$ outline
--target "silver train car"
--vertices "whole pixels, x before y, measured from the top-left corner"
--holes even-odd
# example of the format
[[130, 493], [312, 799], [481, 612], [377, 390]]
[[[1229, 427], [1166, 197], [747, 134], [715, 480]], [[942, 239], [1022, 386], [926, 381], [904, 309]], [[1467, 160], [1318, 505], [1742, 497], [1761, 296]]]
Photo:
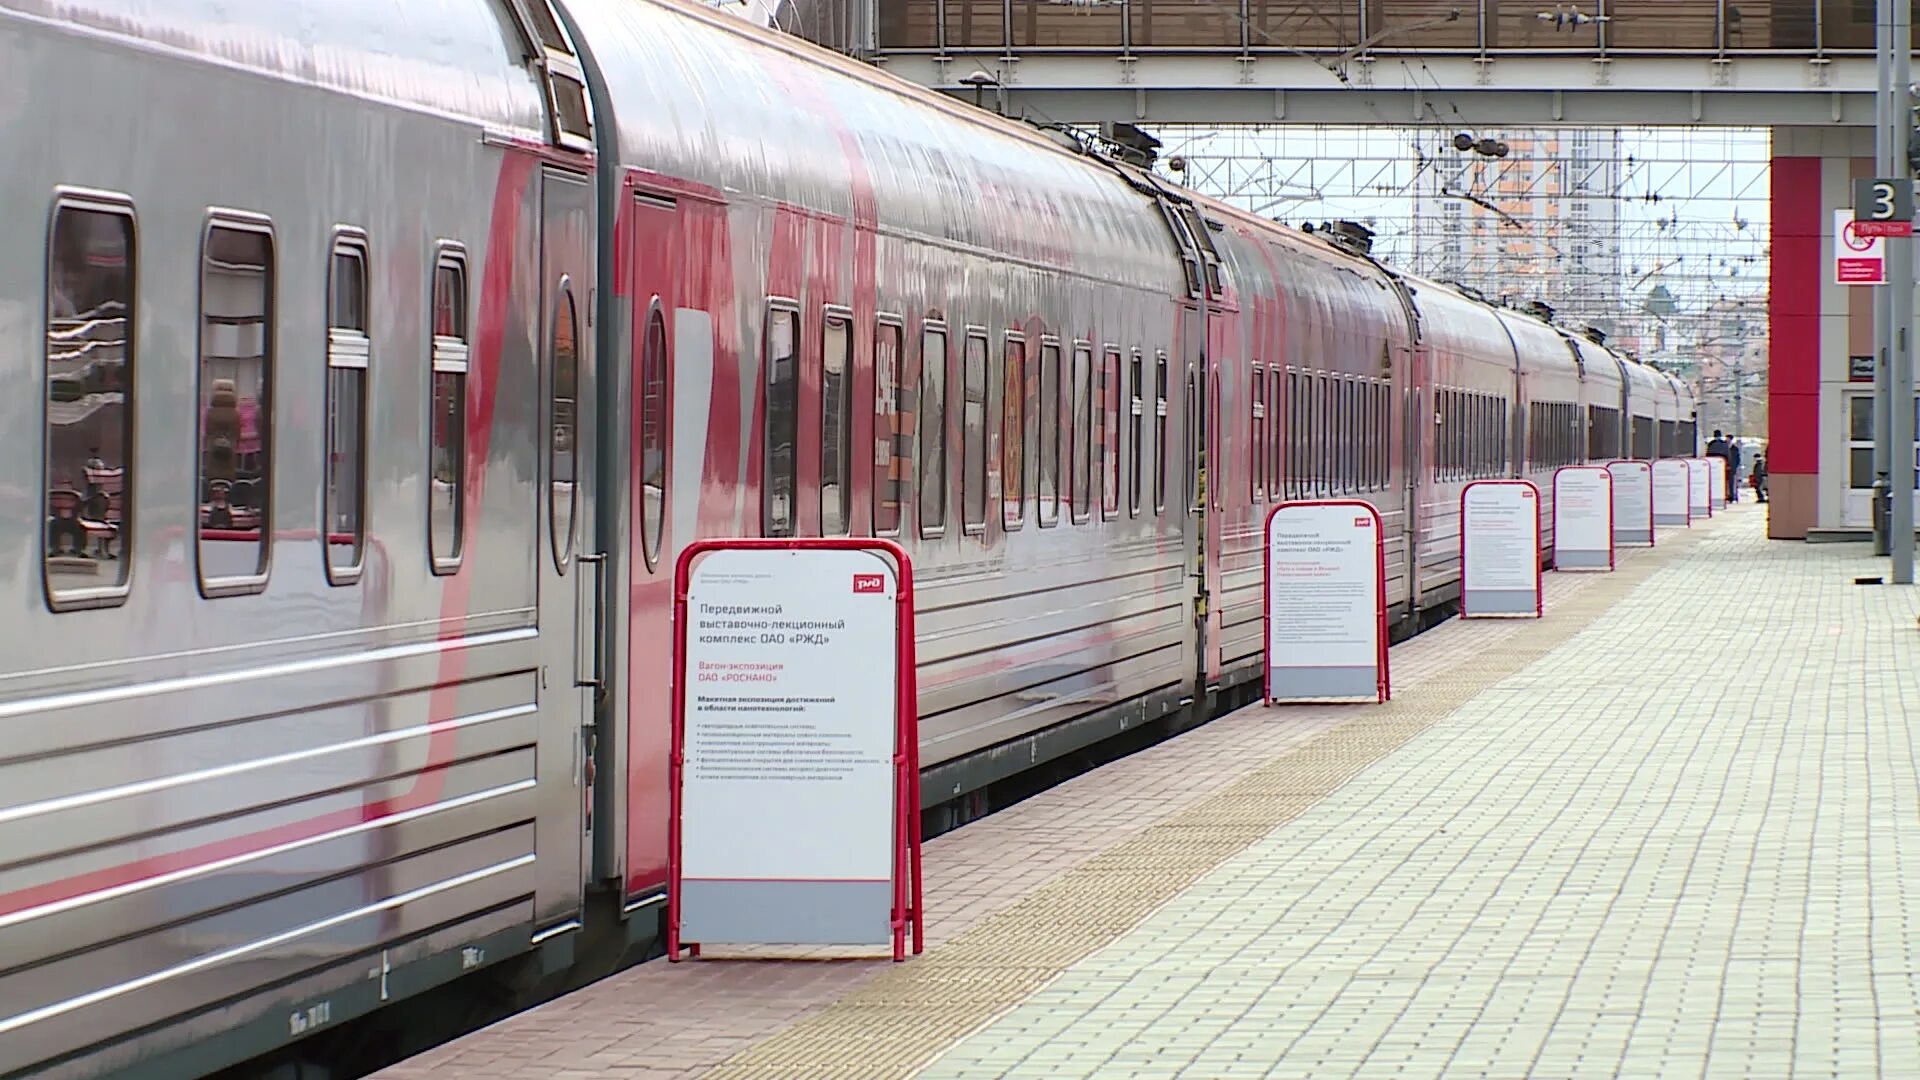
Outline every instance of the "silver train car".
[[422, 998], [529, 991], [654, 950], [665, 877], [671, 565], [686, 544], [711, 536], [882, 535], [908, 547], [919, 576], [920, 707], [926, 802], [955, 821], [991, 809], [996, 786], [1150, 724], [1172, 732], [1258, 693], [1260, 522], [1275, 501], [1347, 495], [1375, 502], [1387, 521], [1393, 618], [1408, 628], [1444, 615], [1458, 594], [1458, 490], [1479, 476], [1544, 476], [1573, 461], [1692, 453], [1692, 392], [1582, 333], [1380, 265], [1350, 230], [1290, 230], [1180, 189], [1071, 136], [994, 118], [818, 49], [676, 0], [0, 0], [0, 138], [10, 150], [0, 200], [17, 227], [0, 236], [0, 446], [25, 469], [0, 489], [15, 558], [0, 583], [8, 646], [0, 663], [0, 1075], [196, 1075], [278, 1054], [333, 1061], [329, 1035]]

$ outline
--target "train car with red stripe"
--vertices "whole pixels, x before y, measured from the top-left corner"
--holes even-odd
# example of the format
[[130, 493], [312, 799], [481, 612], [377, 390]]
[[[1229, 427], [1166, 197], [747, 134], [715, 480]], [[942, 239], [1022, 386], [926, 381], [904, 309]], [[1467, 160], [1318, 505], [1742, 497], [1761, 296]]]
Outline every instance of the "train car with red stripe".
[[916, 567], [923, 809], [935, 829], [960, 824], [1067, 772], [1202, 721], [1258, 694], [1263, 516], [1280, 500], [1360, 498], [1383, 514], [1392, 619], [1407, 631], [1448, 613], [1458, 593], [1459, 488], [1479, 476], [1542, 476], [1573, 460], [1692, 452], [1689, 389], [1545, 317], [1383, 266], [1355, 228], [1287, 228], [1185, 190], [1088, 134], [1010, 121], [682, 0], [0, 0], [0, 70], [22, 90], [0, 105], [0, 138], [16, 149], [0, 197], [16, 227], [0, 243], [0, 358], [22, 392], [0, 399], [0, 445], [23, 469], [0, 493], [15, 559], [0, 586], [10, 616], [0, 675], [0, 1075], [193, 1075], [290, 1063], [348, 1073], [657, 951], [666, 867], [672, 565], [689, 543], [719, 536], [888, 536]]

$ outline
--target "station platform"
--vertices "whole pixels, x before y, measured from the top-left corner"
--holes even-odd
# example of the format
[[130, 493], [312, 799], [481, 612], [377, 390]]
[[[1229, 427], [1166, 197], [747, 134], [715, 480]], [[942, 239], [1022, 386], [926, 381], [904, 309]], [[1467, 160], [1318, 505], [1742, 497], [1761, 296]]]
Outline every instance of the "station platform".
[[1866, 546], [1766, 542], [1763, 508], [1743, 503], [1692, 529], [1664, 530], [1655, 550], [1624, 552], [1614, 574], [1549, 574], [1542, 620], [1450, 622], [1393, 649], [1394, 701], [1383, 706], [1250, 707], [927, 843], [928, 952], [905, 963], [799, 954], [642, 965], [382, 1072], [388, 1080], [643, 1077], [1223, 1077], [1913, 1076], [1920, 1063], [1920, 765], [1920, 670], [1920, 590], [1854, 585], [1854, 577], [1885, 573]]

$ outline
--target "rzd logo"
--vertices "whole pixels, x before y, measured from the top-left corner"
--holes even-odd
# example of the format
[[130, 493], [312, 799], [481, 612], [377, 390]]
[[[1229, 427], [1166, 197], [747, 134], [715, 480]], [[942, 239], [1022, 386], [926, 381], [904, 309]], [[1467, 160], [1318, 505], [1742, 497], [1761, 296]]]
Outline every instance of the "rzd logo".
[[1353, 520], [1354, 527], [1359, 528], [1368, 528], [1371, 524], [1370, 518], [1363, 516], [1356, 516]]
[[883, 574], [855, 574], [852, 578], [852, 590], [854, 594], [867, 593], [883, 593], [885, 588], [885, 579]]

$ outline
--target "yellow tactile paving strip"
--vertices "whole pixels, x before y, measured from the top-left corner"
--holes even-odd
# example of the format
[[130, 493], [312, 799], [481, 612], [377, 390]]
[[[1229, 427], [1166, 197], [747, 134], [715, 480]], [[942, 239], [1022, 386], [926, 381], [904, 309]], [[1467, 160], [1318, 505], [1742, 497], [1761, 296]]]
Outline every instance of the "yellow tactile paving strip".
[[1064, 970], [1114, 940], [1211, 869], [1311, 807], [1342, 784], [1485, 690], [1542, 657], [1585, 628], [1659, 569], [1717, 527], [1713, 525], [1663, 536], [1659, 548], [1624, 559], [1621, 568], [1558, 600], [1542, 620], [1522, 622], [1495, 650], [1471, 656], [1266, 765], [1216, 793], [1111, 847], [915, 960], [887, 971], [786, 1029], [736, 1054], [705, 1075], [719, 1078], [908, 1077], [952, 1044], [1039, 989]]

